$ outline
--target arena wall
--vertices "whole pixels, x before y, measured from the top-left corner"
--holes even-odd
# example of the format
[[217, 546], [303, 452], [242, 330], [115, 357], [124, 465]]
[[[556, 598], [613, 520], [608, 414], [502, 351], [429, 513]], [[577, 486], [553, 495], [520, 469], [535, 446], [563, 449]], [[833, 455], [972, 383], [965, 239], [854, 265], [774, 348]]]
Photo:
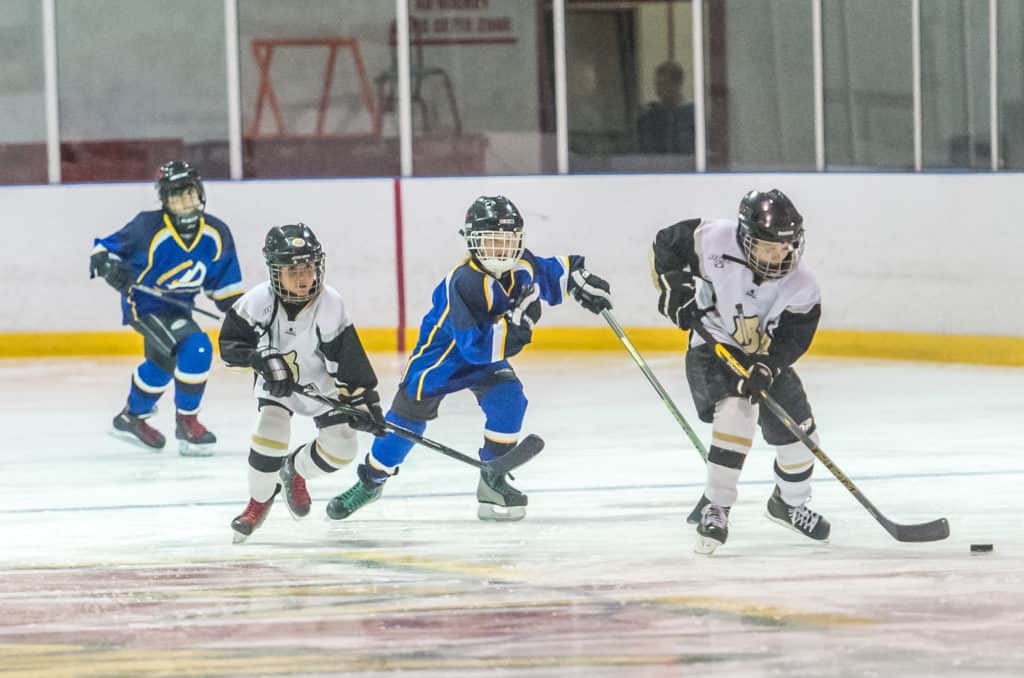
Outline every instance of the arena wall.
[[[248, 285], [265, 278], [260, 249], [267, 226], [304, 220], [318, 232], [327, 247], [328, 281], [342, 292], [371, 349], [395, 349], [399, 320], [397, 236], [401, 233], [408, 342], [429, 304], [431, 290], [465, 252], [458, 232], [466, 206], [478, 195], [503, 193], [516, 202], [526, 217], [528, 246], [539, 254], [585, 253], [589, 267], [612, 282], [616, 316], [643, 350], [680, 347], [685, 338], [657, 315], [648, 261], [649, 243], [658, 229], [683, 218], [732, 216], [741, 193], [752, 188], [782, 188], [803, 212], [808, 232], [806, 260], [817, 274], [823, 291], [822, 331], [814, 347], [818, 353], [1024, 364], [1024, 303], [1016, 293], [1024, 279], [1014, 255], [1024, 250], [1024, 236], [1013, 206], [1019, 174], [769, 174], [487, 177], [392, 179], [207, 182], [208, 210], [231, 225]], [[117, 297], [101, 280], [88, 280], [88, 258], [93, 238], [116, 230], [138, 211], [158, 206], [151, 184], [0, 187], [0, 204], [6, 217], [4, 266], [0, 270], [0, 355], [103, 354], [138, 350], [131, 331], [117, 331], [120, 321]], [[571, 304], [544, 312], [537, 347], [581, 349], [618, 347], [617, 340], [600, 319]], [[395, 206], [400, 187], [402, 220], [398, 223]]]

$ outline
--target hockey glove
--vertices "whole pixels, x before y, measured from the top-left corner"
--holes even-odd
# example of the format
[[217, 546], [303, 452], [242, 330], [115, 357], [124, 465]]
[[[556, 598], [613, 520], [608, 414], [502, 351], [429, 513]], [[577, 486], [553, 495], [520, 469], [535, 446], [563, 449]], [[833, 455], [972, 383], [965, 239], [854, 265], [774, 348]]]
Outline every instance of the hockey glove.
[[263, 387], [272, 397], [283, 398], [288, 397], [297, 389], [294, 372], [284, 356], [279, 353], [269, 352], [256, 354], [253, 358], [253, 369], [263, 377], [265, 383]]
[[688, 330], [693, 327], [704, 312], [699, 309], [696, 302], [696, 292], [693, 277], [684, 271], [670, 271], [658, 276], [657, 280], [660, 291], [658, 306], [659, 312], [670, 320], [678, 327], [683, 330]]
[[380, 404], [380, 398], [376, 390], [359, 387], [354, 388], [343, 382], [336, 380], [339, 400], [345, 405], [360, 410], [360, 414], [356, 416], [350, 416], [347, 423], [355, 430], [371, 433], [376, 437], [385, 437], [388, 432]]
[[768, 392], [773, 384], [774, 374], [771, 368], [763, 363], [757, 362], [748, 368], [749, 376], [745, 378], [740, 378], [735, 389], [741, 397], [749, 398], [752, 403], [758, 403], [761, 399], [762, 392]]
[[109, 251], [101, 250], [91, 255], [90, 260], [90, 279], [100, 275], [108, 284], [120, 293], [126, 294], [134, 281], [135, 275], [133, 270], [128, 263], [118, 258], [113, 257]]
[[507, 316], [509, 324], [532, 330], [540, 318], [542, 310], [539, 288], [535, 284], [522, 290], [520, 296], [509, 309]]
[[570, 272], [569, 279], [567, 285], [569, 293], [585, 309], [595, 314], [612, 308], [610, 297], [610, 287], [608, 282], [596, 275], [589, 272], [583, 265], [581, 258], [578, 263]]

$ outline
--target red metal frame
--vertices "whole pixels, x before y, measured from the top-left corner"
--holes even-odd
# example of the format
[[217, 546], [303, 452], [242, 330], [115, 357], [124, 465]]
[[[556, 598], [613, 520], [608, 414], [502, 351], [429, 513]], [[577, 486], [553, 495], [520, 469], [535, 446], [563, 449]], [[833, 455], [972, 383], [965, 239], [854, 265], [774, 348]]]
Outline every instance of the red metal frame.
[[[376, 101], [360, 52], [358, 40], [351, 38], [311, 38], [307, 39], [252, 39], [251, 44], [254, 59], [260, 74], [255, 114], [246, 136], [251, 137], [321, 137], [344, 138], [377, 137], [381, 136], [381, 117]], [[270, 71], [274, 52], [278, 48], [328, 48], [323, 87], [319, 99], [316, 131], [311, 134], [291, 134], [287, 131], [273, 87]], [[340, 134], [325, 134], [324, 128], [337, 55], [341, 48], [350, 49], [359, 80], [360, 94], [363, 102], [370, 114], [372, 131]], [[261, 134], [260, 129], [265, 103], [269, 107], [277, 128], [276, 134]]]

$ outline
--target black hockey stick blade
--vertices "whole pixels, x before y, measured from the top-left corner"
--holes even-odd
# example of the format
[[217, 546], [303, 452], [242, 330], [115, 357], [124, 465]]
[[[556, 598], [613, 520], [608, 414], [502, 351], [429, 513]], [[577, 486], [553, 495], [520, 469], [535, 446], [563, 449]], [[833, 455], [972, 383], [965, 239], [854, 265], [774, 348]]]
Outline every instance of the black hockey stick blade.
[[529, 434], [512, 449], [500, 457], [481, 463], [483, 468], [496, 475], [502, 475], [530, 461], [542, 451], [545, 445], [544, 440], [535, 434]]
[[701, 498], [691, 511], [686, 520], [687, 524], [693, 525], [697, 525], [700, 521], [702, 514], [703, 508], [710, 503], [706, 495], [702, 494]]
[[897, 541], [914, 543], [939, 541], [948, 538], [950, 534], [949, 524], [946, 518], [940, 518], [926, 523], [907, 525], [893, 523], [887, 520], [881, 524]]

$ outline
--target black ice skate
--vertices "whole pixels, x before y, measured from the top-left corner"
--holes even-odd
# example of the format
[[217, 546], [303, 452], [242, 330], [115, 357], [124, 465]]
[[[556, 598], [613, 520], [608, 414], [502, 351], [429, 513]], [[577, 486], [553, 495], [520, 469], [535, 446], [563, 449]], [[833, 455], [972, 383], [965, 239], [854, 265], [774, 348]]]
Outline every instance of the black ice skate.
[[214, 434], [207, 429], [203, 424], [199, 422], [195, 414], [188, 414], [176, 413], [176, 437], [178, 441], [178, 453], [183, 456], [198, 457], [212, 456], [214, 452], [213, 447], [217, 440]]
[[233, 538], [233, 543], [238, 544], [243, 542], [258, 528], [262, 525], [270, 511], [275, 498], [280, 490], [280, 486], [277, 486], [272, 497], [265, 502], [259, 502], [251, 498], [245, 510], [230, 523], [234, 533]]
[[130, 414], [127, 405], [113, 420], [114, 436], [133, 443], [140, 444], [150, 450], [161, 450], [165, 445], [166, 441], [164, 435], [144, 421], [151, 415], [139, 416]]
[[700, 520], [696, 529], [698, 537], [693, 550], [697, 553], [707, 555], [713, 554], [717, 548], [725, 543], [728, 537], [728, 522], [730, 507], [723, 507], [709, 502], [702, 510]]
[[305, 479], [296, 471], [295, 464], [296, 452], [287, 458], [279, 473], [281, 484], [289, 511], [294, 518], [298, 519], [308, 515], [311, 507], [311, 498], [306, 485]]
[[527, 496], [508, 483], [506, 474], [493, 474], [485, 468], [481, 470], [477, 491], [478, 505], [478, 518], [482, 520], [505, 521], [516, 521], [524, 519], [528, 502]]
[[387, 473], [371, 467], [366, 462], [357, 466], [357, 474], [360, 480], [346, 491], [333, 498], [326, 507], [326, 512], [329, 518], [335, 520], [345, 519], [360, 508], [377, 500], [382, 494], [384, 481], [389, 477]]
[[805, 505], [797, 506], [790, 506], [782, 500], [779, 487], [777, 486], [767, 503], [766, 516], [772, 521], [789, 528], [801, 534], [817, 541], [827, 541], [830, 534], [830, 523], [822, 516]]

